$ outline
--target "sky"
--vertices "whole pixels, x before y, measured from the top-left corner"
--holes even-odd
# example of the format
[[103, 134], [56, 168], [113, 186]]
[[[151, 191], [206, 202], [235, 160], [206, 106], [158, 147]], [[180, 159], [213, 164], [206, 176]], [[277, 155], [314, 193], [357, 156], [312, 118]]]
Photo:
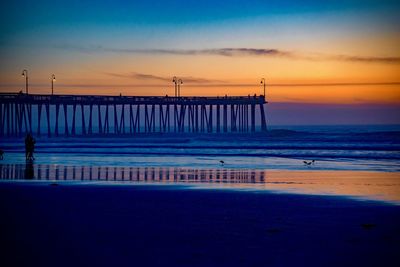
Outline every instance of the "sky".
[[[173, 76], [179, 76], [183, 81], [181, 96], [206, 95], [245, 95], [264, 94], [260, 79], [266, 78], [266, 94], [272, 122], [278, 124], [294, 123], [299, 124], [384, 124], [400, 124], [400, 1], [373, 1], [369, 0], [331, 1], [258, 1], [252, 0], [206, 1], [124, 1], [120, 0], [106, 1], [26, 1], [0, 2], [0, 92], [17, 92], [25, 87], [21, 73], [24, 68], [28, 70], [30, 93], [50, 93], [50, 74], [56, 75], [55, 94], [174, 95]], [[300, 111], [309, 115], [299, 118], [294, 115]]]

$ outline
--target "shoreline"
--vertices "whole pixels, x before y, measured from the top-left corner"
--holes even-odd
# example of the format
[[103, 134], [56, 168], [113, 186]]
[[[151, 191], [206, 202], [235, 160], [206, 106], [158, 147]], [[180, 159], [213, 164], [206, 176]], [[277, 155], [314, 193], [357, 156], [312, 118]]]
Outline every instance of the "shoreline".
[[229, 168], [224, 166], [203, 168], [202, 167], [152, 166], [139, 167], [135, 166], [70, 165], [26, 163], [28, 164], [0, 164], [0, 183], [9, 181], [30, 182], [43, 181], [56, 183], [97, 184], [112, 184], [133, 185], [141, 184], [154, 185], [158, 184], [163, 185], [169, 184], [204, 188], [250, 190], [257, 191], [275, 191], [279, 193], [291, 193], [309, 195], [329, 195], [366, 200], [384, 201], [396, 205], [400, 205], [400, 172], [353, 170], [322, 170], [310, 168], [303, 170], [251, 169]]

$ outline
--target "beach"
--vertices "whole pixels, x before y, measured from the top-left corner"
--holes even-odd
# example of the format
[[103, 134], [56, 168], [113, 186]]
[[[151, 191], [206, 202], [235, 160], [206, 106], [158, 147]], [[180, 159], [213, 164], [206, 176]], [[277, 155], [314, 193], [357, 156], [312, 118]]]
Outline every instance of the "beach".
[[14, 138], [3, 139], [0, 144], [5, 151], [5, 157], [0, 163], [1, 242], [5, 245], [1, 266], [277, 266], [396, 266], [400, 263], [396, 254], [400, 248], [400, 196], [399, 131], [380, 127], [367, 131], [361, 126], [345, 130], [333, 128], [273, 130], [264, 135], [195, 135], [160, 135], [128, 137], [80, 137], [38, 138], [34, 161], [25, 161], [21, 140]]
[[322, 196], [234, 190], [196, 189], [184, 186], [100, 184], [84, 185], [77, 183], [61, 183], [57, 185], [46, 182], [39, 183], [31, 182], [15, 183], [1, 183], [0, 194], [2, 215], [1, 226], [3, 248], [2, 266], [225, 266], [397, 266], [399, 262], [397, 255], [400, 247], [400, 216], [399, 207], [374, 201], [360, 201], [331, 196]]

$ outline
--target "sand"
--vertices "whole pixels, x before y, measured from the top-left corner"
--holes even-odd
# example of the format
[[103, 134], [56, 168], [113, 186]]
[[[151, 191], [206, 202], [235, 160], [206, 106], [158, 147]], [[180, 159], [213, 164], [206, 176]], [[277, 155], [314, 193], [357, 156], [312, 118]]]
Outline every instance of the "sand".
[[41, 182], [0, 182], [1, 231], [0, 235], [3, 246], [0, 266], [294, 266], [399, 266], [400, 236], [400, 207], [382, 202], [354, 200], [337, 196], [324, 196], [237, 190], [209, 189], [194, 189], [188, 186], [154, 185], [120, 185]]

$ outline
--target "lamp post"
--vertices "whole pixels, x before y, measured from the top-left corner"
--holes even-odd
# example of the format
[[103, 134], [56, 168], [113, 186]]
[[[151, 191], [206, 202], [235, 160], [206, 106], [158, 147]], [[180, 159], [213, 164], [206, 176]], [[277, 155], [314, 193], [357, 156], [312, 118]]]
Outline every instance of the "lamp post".
[[54, 83], [56, 80], [56, 78], [54, 74], [52, 74], [51, 79], [51, 93], [53, 96], [54, 92]]
[[265, 100], [265, 89], [266, 85], [265, 78], [262, 78], [260, 83], [263, 85], [263, 94]]
[[179, 79], [178, 82], [178, 97], [180, 97], [180, 85], [184, 83], [183, 82], [182, 79]]
[[28, 72], [25, 68], [22, 73], [22, 77], [25, 77], [25, 84], [26, 90], [26, 94], [28, 94]]
[[177, 85], [178, 81], [176, 76], [174, 76], [172, 82], [174, 82], [175, 86], [175, 97], [177, 97]]

